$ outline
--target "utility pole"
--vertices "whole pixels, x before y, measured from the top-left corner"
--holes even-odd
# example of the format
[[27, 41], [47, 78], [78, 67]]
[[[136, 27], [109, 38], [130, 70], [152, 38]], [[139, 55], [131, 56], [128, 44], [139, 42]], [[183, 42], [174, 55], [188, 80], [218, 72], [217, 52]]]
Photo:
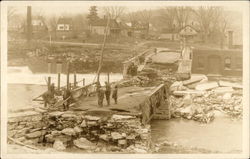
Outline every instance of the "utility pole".
[[109, 24], [110, 22], [110, 16], [108, 16], [108, 19], [105, 31], [104, 39], [101, 51], [101, 56], [99, 61], [99, 65], [97, 73], [97, 81], [99, 84], [100, 80], [100, 72], [103, 62], [103, 53], [107, 37]]

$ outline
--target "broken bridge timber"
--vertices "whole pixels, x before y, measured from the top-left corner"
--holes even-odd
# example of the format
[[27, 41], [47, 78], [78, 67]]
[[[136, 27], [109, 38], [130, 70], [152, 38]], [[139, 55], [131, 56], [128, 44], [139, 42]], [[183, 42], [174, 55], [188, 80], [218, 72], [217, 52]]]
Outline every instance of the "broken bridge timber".
[[96, 96], [84, 97], [80, 97], [76, 104], [72, 107], [71, 108], [71, 109], [76, 110], [85, 110], [91, 112], [91, 111], [100, 112], [113, 111], [122, 112], [139, 116], [141, 116], [142, 121], [143, 125], [149, 123], [151, 119], [155, 116], [162, 119], [169, 119], [170, 117], [170, 111], [169, 106], [167, 103], [167, 96], [168, 88], [163, 84], [160, 85], [155, 87], [146, 87], [132, 86], [119, 88], [118, 92], [118, 104], [113, 104], [112, 100], [110, 106], [106, 106], [106, 101], [104, 101], [104, 105], [103, 107], [99, 107], [97, 102], [97, 98]]

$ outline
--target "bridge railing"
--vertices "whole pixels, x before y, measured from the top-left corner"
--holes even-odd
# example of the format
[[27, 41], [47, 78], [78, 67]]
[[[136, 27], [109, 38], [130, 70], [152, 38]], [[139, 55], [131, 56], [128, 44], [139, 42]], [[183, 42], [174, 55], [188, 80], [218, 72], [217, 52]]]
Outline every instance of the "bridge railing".
[[85, 96], [89, 96], [91, 94], [96, 92], [95, 85], [98, 83], [96, 82], [92, 83], [78, 88], [73, 89], [71, 92], [71, 94], [74, 99], [78, 99], [80, 97]]
[[128, 69], [131, 64], [132, 63], [136, 63], [134, 64], [139, 65], [141, 64], [140, 59], [142, 57], [144, 57], [150, 53], [152, 53], [153, 49], [151, 48], [152, 49], [148, 49], [138, 55], [135, 56], [123, 62], [123, 77], [125, 80], [128, 76], [127, 71], [128, 73]]

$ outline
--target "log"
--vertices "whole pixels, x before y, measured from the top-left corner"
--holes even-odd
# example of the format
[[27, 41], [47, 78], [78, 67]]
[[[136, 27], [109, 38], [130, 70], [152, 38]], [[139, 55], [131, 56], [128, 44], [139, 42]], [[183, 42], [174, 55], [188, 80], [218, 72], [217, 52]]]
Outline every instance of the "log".
[[26, 145], [24, 143], [17, 141], [14, 139], [8, 136], [8, 139], [19, 145], [24, 146], [30, 148], [30, 149], [39, 150], [38, 148], [32, 146]]

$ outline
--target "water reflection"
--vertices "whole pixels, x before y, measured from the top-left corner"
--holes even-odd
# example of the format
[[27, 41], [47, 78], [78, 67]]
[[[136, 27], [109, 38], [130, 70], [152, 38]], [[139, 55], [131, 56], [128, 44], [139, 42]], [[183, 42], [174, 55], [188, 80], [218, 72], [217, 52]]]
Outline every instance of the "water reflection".
[[242, 151], [242, 121], [232, 121], [226, 117], [217, 117], [212, 123], [208, 124], [201, 124], [197, 122], [188, 120], [181, 119], [161, 120], [155, 120], [151, 122], [152, 130], [152, 140], [156, 143], [162, 142], [166, 140], [188, 147], [193, 146], [193, 147], [202, 148], [213, 151], [218, 151], [226, 153], [236, 151]]

